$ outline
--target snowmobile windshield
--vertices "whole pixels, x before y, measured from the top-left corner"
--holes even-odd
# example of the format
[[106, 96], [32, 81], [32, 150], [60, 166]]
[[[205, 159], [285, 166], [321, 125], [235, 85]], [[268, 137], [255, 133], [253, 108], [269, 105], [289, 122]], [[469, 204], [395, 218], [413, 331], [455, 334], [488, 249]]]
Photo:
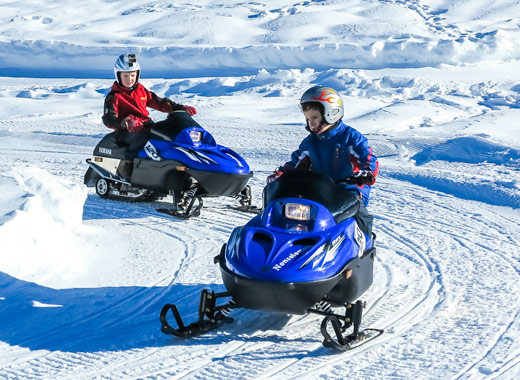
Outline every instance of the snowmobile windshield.
[[203, 129], [187, 112], [183, 111], [175, 111], [170, 113], [165, 121], [159, 122], [154, 124], [151, 129], [152, 134], [163, 139], [170, 141], [174, 141], [177, 135], [183, 130], [187, 128], [197, 127]]
[[277, 180], [267, 185], [264, 189], [264, 207], [274, 200], [284, 198], [301, 198], [311, 200], [324, 206], [335, 216], [349, 210], [349, 214], [359, 208], [359, 197], [352, 193], [337, 188], [331, 178], [323, 174], [306, 170], [294, 169], [285, 173]]

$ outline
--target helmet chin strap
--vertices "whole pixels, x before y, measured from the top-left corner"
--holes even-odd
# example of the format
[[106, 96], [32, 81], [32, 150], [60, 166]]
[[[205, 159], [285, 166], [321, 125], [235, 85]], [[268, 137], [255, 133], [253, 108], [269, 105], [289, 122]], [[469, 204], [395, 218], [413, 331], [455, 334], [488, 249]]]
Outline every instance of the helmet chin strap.
[[[319, 125], [319, 126], [320, 131], [321, 129], [324, 125], [328, 125], [323, 117], [322, 120], [320, 124]], [[312, 133], [317, 133], [313, 131], [309, 126], [309, 125], [307, 121], [305, 129], [309, 132]]]

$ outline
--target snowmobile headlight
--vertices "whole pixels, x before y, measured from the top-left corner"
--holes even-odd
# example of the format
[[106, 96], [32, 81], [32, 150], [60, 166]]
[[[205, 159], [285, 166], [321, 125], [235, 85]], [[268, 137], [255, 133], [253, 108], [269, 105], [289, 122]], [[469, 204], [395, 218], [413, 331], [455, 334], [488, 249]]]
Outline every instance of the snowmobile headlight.
[[202, 132], [194, 130], [193, 130], [191, 131], [190, 132], [190, 136], [191, 140], [195, 143], [201, 142], [202, 140]]
[[305, 205], [294, 203], [287, 203], [285, 206], [285, 218], [298, 221], [308, 221], [310, 218], [310, 205]]

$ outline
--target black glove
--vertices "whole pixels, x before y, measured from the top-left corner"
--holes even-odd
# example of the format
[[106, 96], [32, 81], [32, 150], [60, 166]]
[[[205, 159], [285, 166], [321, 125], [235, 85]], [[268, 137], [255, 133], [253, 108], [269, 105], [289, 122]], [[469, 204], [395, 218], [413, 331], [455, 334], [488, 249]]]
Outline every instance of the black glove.
[[346, 183], [350, 184], [354, 184], [359, 186], [366, 185], [373, 185], [375, 182], [375, 178], [374, 174], [370, 171], [366, 170], [362, 170], [354, 173], [352, 176], [348, 177], [345, 179]]

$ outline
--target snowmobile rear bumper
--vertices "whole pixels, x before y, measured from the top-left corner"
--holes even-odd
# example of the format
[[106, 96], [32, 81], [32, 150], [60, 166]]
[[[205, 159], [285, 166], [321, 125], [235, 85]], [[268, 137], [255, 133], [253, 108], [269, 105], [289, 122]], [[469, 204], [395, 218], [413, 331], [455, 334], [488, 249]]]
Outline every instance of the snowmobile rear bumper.
[[89, 167], [84, 177], [84, 184], [88, 187], [92, 187], [96, 186], [97, 181], [101, 178], [105, 178], [112, 181], [117, 182], [124, 183], [130, 185], [128, 181], [121, 177], [116, 174], [112, 173], [105, 168], [93, 162], [92, 159], [86, 159], [87, 164], [88, 162]]

